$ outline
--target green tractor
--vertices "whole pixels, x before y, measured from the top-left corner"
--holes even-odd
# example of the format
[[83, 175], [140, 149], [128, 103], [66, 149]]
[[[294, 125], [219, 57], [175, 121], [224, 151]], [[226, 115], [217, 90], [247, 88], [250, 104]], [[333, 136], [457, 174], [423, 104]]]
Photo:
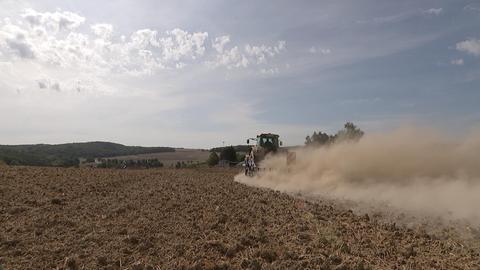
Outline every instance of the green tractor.
[[257, 165], [268, 155], [274, 155], [281, 152], [287, 152], [287, 164], [290, 164], [295, 158], [293, 152], [288, 152], [281, 149], [282, 143], [279, 139], [279, 135], [270, 133], [263, 133], [254, 138], [247, 139], [247, 143], [249, 146], [251, 141], [255, 141], [256, 143], [246, 155], [244, 164], [245, 168], [245, 175], [252, 176], [256, 174], [260, 169]]

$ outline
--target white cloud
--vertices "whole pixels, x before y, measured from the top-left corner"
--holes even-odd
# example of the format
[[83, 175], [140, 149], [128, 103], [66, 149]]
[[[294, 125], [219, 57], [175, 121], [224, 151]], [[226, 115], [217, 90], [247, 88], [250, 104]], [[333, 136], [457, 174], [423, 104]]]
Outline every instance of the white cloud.
[[186, 65], [186, 64], [182, 62], [178, 62], [175, 67], [178, 69], [181, 69], [185, 67]]
[[[46, 64], [51, 64], [63, 68], [76, 68], [97, 75], [112, 73], [148, 73], [157, 67], [161, 67], [153, 55], [146, 52], [148, 48], [155, 46], [155, 32], [150, 30], [139, 30], [132, 34], [127, 42], [122, 41], [115, 43], [111, 42], [113, 26], [106, 24], [95, 24], [91, 28], [95, 35], [91, 36], [72, 30], [64, 31], [60, 33], [56, 30], [52, 32], [48, 29], [57, 28], [47, 25], [54, 21], [58, 21], [58, 29], [74, 28], [79, 20], [67, 20], [60, 16], [46, 15], [30, 10], [24, 18], [30, 20], [28, 25], [20, 23], [14, 24], [7, 19], [0, 26], [0, 51], [5, 61], [15, 61], [15, 58], [28, 58]], [[67, 13], [73, 18], [78, 18], [73, 14]]]
[[70, 30], [74, 29], [78, 27], [85, 22], [86, 19], [78, 14], [71, 12], [58, 10], [58, 11], [52, 13], [50, 12], [43, 12], [45, 13], [38, 12], [32, 9], [26, 9], [21, 16], [29, 23], [31, 27], [36, 27], [40, 26], [45, 27], [49, 30], [56, 32], [64, 30]]
[[[244, 48], [237, 46], [226, 48], [230, 43], [230, 35], [223, 35], [210, 40], [208, 32], [191, 32], [177, 28], [169, 31], [159, 32], [154, 29], [139, 29], [127, 36], [114, 32], [114, 26], [107, 23], [95, 23], [81, 27], [88, 19], [76, 13], [59, 10], [52, 12], [39, 12], [33, 9], [27, 9], [22, 12], [19, 20], [13, 21], [7, 18], [0, 22], [0, 61], [14, 65], [24, 65], [25, 72], [16, 76], [30, 83], [22, 83], [20, 88], [29, 87], [33, 89], [50, 89], [58, 91], [89, 92], [88, 90], [110, 93], [113, 88], [107, 85], [113, 76], [141, 76], [157, 74], [166, 69], [179, 71], [199, 64], [200, 69], [205, 62], [210, 66], [231, 69], [261, 65], [264, 72], [275, 70], [267, 62], [285, 50], [286, 41], [280, 41], [272, 46], [247, 44]], [[12, 90], [17, 83], [11, 83]], [[211, 48], [205, 45], [212, 44]]]
[[328, 49], [321, 49], [321, 51], [320, 52], [325, 55], [328, 54], [332, 53], [331, 52], [331, 50], [327, 48]]
[[87, 20], [76, 13], [60, 11], [52, 12], [38, 12], [32, 9], [27, 9], [22, 14], [23, 21], [12, 23], [8, 18], [0, 23], [0, 56], [7, 61], [15, 61], [15, 58], [34, 59], [45, 64], [52, 64], [64, 68], [76, 68], [96, 75], [121, 74], [140, 75], [153, 73], [157, 70], [165, 68], [177, 68], [185, 66], [184, 60], [193, 61], [204, 54], [206, 49], [204, 45], [208, 36], [208, 32], [199, 32], [191, 33], [177, 28], [166, 32], [164, 36], [160, 37], [157, 31], [150, 29], [137, 30], [127, 37], [114, 38], [113, 25], [104, 23], [90, 25], [91, 34], [79, 31], [78, 27]]
[[257, 64], [261, 64], [266, 63], [267, 58], [269, 58], [273, 57], [278, 54], [285, 49], [286, 42], [284, 41], [279, 41], [276, 46], [268, 46], [264, 45], [258, 46], [252, 46], [248, 43], [245, 47], [245, 50], [246, 54], [253, 58], [257, 63]]
[[224, 50], [223, 53], [217, 55], [217, 57], [215, 61], [211, 62], [206, 63], [212, 66], [215, 67], [225, 66], [228, 70], [229, 69], [241, 67], [247, 68], [249, 64], [249, 62], [245, 55], [242, 54], [237, 46], [236, 46], [228, 50]]
[[396, 14], [388, 16], [380, 17], [373, 18], [373, 22], [376, 23], [384, 24], [385, 23], [395, 23], [403, 21], [412, 17], [419, 13], [414, 11], [408, 11], [410, 12], [399, 13], [401, 14]]
[[205, 41], [208, 37], [208, 32], [203, 32], [189, 33], [180, 29], [176, 28], [175, 30], [165, 32], [169, 36], [164, 38], [160, 39], [160, 43], [163, 50], [163, 58], [168, 61], [171, 60], [177, 61], [183, 58], [187, 57], [193, 59], [203, 55], [205, 51]]
[[110, 40], [112, 36], [113, 32], [113, 26], [110, 24], [95, 24], [91, 26], [91, 28], [95, 35], [96, 35], [100, 38], [104, 39], [105, 40]]
[[259, 71], [263, 74], [266, 75], [274, 75], [279, 73], [280, 71], [278, 67], [274, 67], [272, 68], [263, 68]]
[[[375, 23], [384, 24], [393, 23], [397, 23], [411, 19], [420, 16], [438, 16], [442, 14], [443, 12], [443, 8], [431, 8], [426, 10], [416, 9], [407, 11], [400, 13], [387, 16], [373, 18], [371, 21]], [[360, 20], [357, 22], [362, 23], [368, 23], [370, 20]]]
[[226, 44], [230, 42], [230, 36], [226, 35], [224, 36], [216, 37], [214, 41], [213, 43], [212, 41], [212, 46], [218, 53], [222, 53]]
[[35, 58], [34, 44], [29, 36], [29, 32], [15, 25], [11, 24], [9, 20], [5, 20], [5, 25], [0, 28], [0, 52], [4, 55], [13, 54], [11, 55], [16, 56], [22, 58]]
[[476, 56], [480, 56], [480, 40], [474, 39], [469, 39], [464, 41], [463, 41], [456, 44], [456, 48], [459, 52], [460, 51], [472, 54]]
[[461, 59], [455, 59], [451, 60], [450, 64], [451, 63], [453, 65], [459, 65], [459, 66], [464, 64], [464, 60], [460, 58]]
[[286, 49], [286, 41], [282, 40], [283, 41], [279, 41], [277, 45], [277, 46], [274, 47], [275, 52], [278, 54], [284, 50]]
[[479, 12], [480, 12], [480, 4], [478, 3], [473, 3], [466, 5], [464, 8], [464, 10], [468, 11]]
[[424, 13], [430, 15], [434, 15], [438, 16], [438, 15], [442, 14], [443, 10], [443, 8], [431, 8], [429, 9], [424, 11]]
[[142, 30], [138, 30], [131, 35], [130, 39], [133, 46], [138, 49], [145, 49], [150, 46], [155, 47], [159, 47], [159, 43], [157, 39], [157, 31], [149, 29], [140, 29]]
[[106, 75], [111, 73], [136, 75], [151, 74], [160, 69], [167, 68], [177, 68], [186, 66], [185, 60], [194, 61], [205, 54], [205, 43], [208, 37], [208, 32], [196, 32], [192, 33], [177, 28], [166, 32], [161, 37], [154, 29], [143, 29], [135, 31], [129, 36], [120, 36], [120, 38], [114, 38], [113, 25], [105, 23], [90, 25], [91, 33], [80, 32], [79, 26], [85, 23], [86, 19], [76, 13], [64, 11], [48, 12], [39, 12], [32, 9], [26, 9], [21, 15], [22, 21], [14, 23], [7, 19], [0, 23], [0, 56], [9, 61], [15, 58], [34, 59], [43, 63], [56, 65], [63, 68], [70, 67], [78, 68], [97, 75]]
[[[260, 46], [254, 45], [246, 44], [243, 51], [236, 46], [230, 49], [226, 49], [222, 46], [217, 46], [216, 50], [218, 53], [214, 61], [206, 61], [207, 65], [214, 68], [225, 66], [227, 69], [240, 68], [246, 68], [250, 66], [265, 66], [257, 70], [263, 74], [271, 74], [273, 70], [275, 74], [278, 73], [278, 68], [270, 67], [265, 67], [268, 63], [268, 59], [271, 59], [283, 52], [286, 48], [286, 41], [278, 41], [276, 46], [258, 45]], [[221, 44], [222, 39], [216, 39], [217, 43], [214, 44], [218, 45]]]
[[331, 53], [331, 50], [327, 48], [320, 48], [318, 49], [314, 46], [312, 46], [308, 51], [313, 54], [320, 53], [323, 55], [326, 55]]

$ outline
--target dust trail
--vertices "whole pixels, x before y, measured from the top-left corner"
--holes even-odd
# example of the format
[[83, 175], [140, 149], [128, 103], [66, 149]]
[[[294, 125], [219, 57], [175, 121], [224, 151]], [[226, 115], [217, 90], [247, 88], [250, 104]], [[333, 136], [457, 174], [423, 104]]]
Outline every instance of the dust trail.
[[365, 135], [359, 142], [344, 142], [321, 148], [297, 149], [297, 162], [287, 169], [284, 156], [270, 157], [263, 162], [263, 166], [274, 169], [252, 178], [237, 175], [236, 180], [248, 184], [289, 192], [300, 192], [305, 194], [326, 196], [335, 199], [344, 199], [362, 202], [386, 204], [395, 208], [437, 215], [450, 219], [464, 219], [480, 224], [480, 133], [475, 132], [462, 139], [452, 139], [432, 130], [413, 128], [403, 128], [390, 133]]

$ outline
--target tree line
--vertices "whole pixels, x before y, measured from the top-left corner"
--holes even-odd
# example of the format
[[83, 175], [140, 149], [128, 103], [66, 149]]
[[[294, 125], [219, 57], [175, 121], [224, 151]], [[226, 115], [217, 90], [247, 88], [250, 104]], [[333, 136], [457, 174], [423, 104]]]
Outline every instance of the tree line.
[[0, 159], [9, 165], [49, 166], [64, 166], [62, 167], [78, 166], [81, 159], [92, 160], [99, 157], [105, 158], [118, 156], [143, 154], [165, 152], [175, 152], [175, 149], [170, 147], [150, 147], [128, 146], [107, 142], [88, 142], [86, 143], [72, 143], [53, 145], [46, 144], [26, 145], [0, 145]]
[[[230, 165], [236, 164], [238, 162], [243, 160], [243, 156], [240, 155], [242, 154], [237, 153], [236, 147], [232, 146], [227, 146], [229, 147], [214, 148], [211, 150], [211, 154], [207, 160], [207, 165], [212, 166], [218, 165], [217, 164], [221, 161], [219, 160], [223, 160], [227, 161]], [[249, 145], [248, 148], [240, 148], [246, 152], [247, 152], [249, 148]], [[218, 155], [216, 150], [214, 149], [221, 150], [219, 155]]]
[[338, 131], [336, 134], [332, 135], [320, 131], [318, 132], [314, 132], [311, 136], [307, 136], [305, 140], [305, 146], [317, 146], [328, 145], [340, 141], [351, 140], [355, 141], [360, 139], [364, 134], [364, 132], [354, 124], [351, 122], [347, 122], [344, 126], [344, 128]]

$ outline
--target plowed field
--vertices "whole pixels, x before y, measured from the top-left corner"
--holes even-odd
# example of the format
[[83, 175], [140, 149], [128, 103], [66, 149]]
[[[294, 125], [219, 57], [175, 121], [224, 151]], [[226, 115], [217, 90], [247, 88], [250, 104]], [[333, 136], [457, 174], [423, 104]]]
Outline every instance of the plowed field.
[[153, 170], [123, 170], [0, 167], [0, 264], [5, 269], [386, 269], [480, 269], [479, 251], [470, 248], [457, 239], [438, 239], [429, 234], [388, 223], [377, 222], [366, 215], [359, 216], [322, 201], [312, 203], [277, 192], [250, 187], [233, 181], [236, 170], [217, 169]]

